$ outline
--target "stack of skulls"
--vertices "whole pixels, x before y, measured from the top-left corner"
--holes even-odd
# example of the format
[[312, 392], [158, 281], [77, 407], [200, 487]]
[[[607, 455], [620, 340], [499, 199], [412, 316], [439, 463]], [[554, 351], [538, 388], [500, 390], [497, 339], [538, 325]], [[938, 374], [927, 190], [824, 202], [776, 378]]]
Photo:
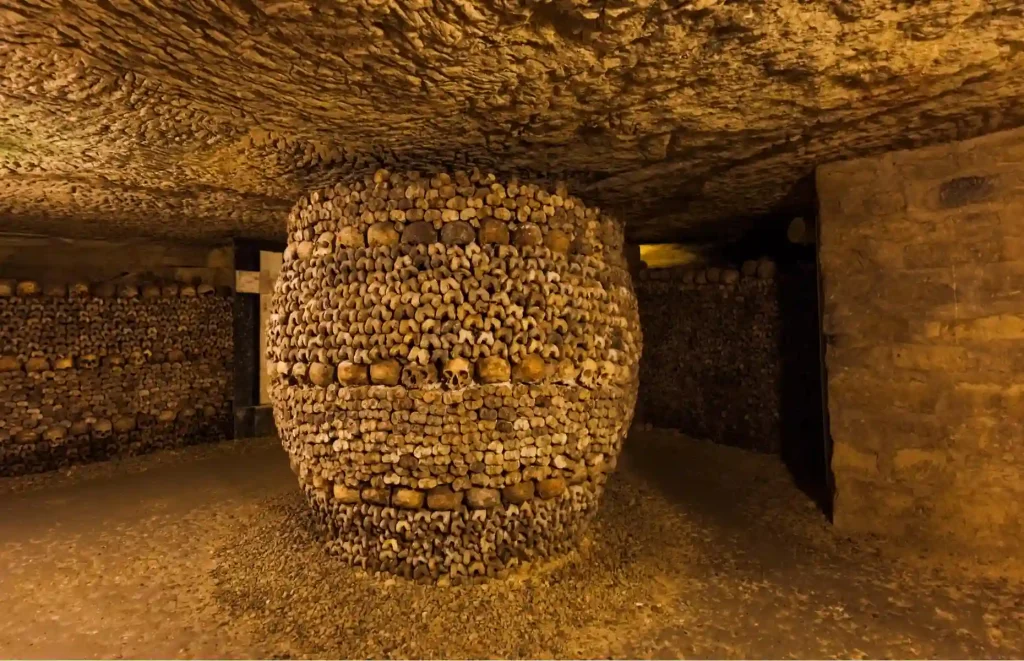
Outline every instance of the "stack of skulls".
[[503, 575], [519, 563], [569, 550], [594, 512], [607, 474], [613, 469], [633, 413], [641, 342], [638, 312], [624, 258], [622, 226], [558, 188], [553, 192], [479, 173], [395, 174], [384, 171], [314, 192], [296, 204], [288, 220], [289, 243], [274, 294], [266, 338], [276, 425], [308, 500], [330, 534], [329, 549], [357, 566], [427, 580]]
[[[641, 361], [640, 409], [645, 423], [664, 428], [676, 428], [691, 436], [748, 449], [777, 454], [781, 447], [782, 430], [780, 414], [783, 402], [782, 334], [783, 324], [779, 301], [780, 295], [775, 263], [768, 259], [744, 262], [741, 269], [726, 267], [680, 267], [640, 270], [636, 291], [640, 304], [641, 320], [650, 347]], [[806, 361], [815, 364], [818, 356], [815, 345], [805, 347]]]
[[49, 470], [83, 462], [225, 437], [231, 422], [232, 327], [231, 300], [208, 285], [175, 284], [121, 285], [76, 283], [72, 286], [0, 279], [0, 475], [9, 476]]

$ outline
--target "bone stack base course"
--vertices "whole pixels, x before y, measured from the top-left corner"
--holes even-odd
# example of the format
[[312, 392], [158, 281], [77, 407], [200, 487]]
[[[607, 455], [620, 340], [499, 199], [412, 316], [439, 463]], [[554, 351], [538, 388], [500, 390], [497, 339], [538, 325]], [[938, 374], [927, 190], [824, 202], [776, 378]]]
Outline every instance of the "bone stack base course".
[[571, 550], [595, 510], [607, 475], [613, 469], [633, 413], [641, 339], [636, 302], [624, 259], [622, 225], [581, 204], [559, 185], [552, 191], [479, 173], [401, 174], [378, 171], [371, 177], [346, 181], [301, 198], [288, 219], [289, 243], [274, 296], [268, 334], [271, 395], [278, 429], [307, 499], [330, 536], [329, 549], [355, 565], [424, 580], [460, 581], [477, 576], [500, 576], [521, 563]]

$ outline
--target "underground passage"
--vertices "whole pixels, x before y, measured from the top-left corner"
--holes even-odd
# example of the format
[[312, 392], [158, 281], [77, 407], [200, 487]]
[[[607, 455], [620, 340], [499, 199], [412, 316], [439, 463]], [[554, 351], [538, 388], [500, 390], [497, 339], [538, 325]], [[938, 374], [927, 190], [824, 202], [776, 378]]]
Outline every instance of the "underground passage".
[[0, 658], [1016, 658], [1024, 654], [1024, 448], [1020, 441], [1024, 334], [1024, 24], [1014, 3], [486, 1], [127, 3], [0, 0], [0, 587]]

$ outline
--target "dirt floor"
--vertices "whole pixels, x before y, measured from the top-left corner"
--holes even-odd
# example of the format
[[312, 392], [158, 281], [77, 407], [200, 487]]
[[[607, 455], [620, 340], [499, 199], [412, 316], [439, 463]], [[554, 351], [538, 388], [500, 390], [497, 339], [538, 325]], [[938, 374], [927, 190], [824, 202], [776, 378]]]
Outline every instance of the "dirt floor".
[[775, 459], [656, 432], [633, 437], [580, 556], [522, 577], [481, 585], [443, 588], [367, 576], [324, 555], [310, 529], [286, 460], [273, 440], [225, 443], [34, 477], [0, 480], [0, 657], [774, 657], [1024, 657], [1024, 583], [950, 565], [933, 566], [866, 540], [842, 540]]

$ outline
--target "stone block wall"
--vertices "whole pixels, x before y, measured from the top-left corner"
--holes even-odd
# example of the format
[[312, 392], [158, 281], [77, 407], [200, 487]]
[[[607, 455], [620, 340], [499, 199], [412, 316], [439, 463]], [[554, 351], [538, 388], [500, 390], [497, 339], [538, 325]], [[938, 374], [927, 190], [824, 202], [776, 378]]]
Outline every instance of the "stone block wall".
[[823, 166], [817, 174], [821, 232], [820, 257], [827, 342], [828, 397], [835, 483], [834, 520], [840, 529], [890, 534], [938, 546], [1018, 553], [1024, 534], [1024, 378], [1024, 129], [960, 143]]
[[[230, 289], [207, 283], [151, 282], [136, 286], [131, 266], [102, 264], [104, 283], [0, 279], [0, 477], [57, 469], [68, 465], [226, 437], [231, 433], [232, 373], [232, 322]], [[42, 268], [27, 259], [26, 251], [8, 251], [0, 276]], [[188, 258], [179, 266], [164, 266], [199, 278], [211, 276], [211, 266], [200, 263], [191, 272]], [[70, 260], [54, 272], [62, 274], [89, 269]]]

